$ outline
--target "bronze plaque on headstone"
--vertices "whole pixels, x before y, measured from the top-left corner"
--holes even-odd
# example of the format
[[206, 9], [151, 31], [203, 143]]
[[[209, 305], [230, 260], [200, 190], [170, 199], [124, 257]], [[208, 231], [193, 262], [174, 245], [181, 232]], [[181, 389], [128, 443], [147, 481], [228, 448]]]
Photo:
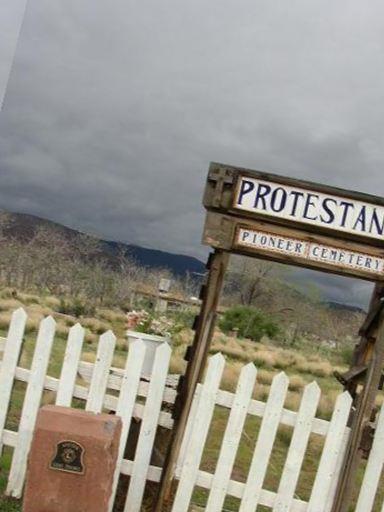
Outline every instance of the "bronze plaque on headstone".
[[83, 456], [84, 452], [84, 448], [79, 444], [73, 441], [66, 440], [59, 442], [56, 446], [56, 453], [50, 465], [51, 469], [73, 473], [80, 474], [84, 474]]

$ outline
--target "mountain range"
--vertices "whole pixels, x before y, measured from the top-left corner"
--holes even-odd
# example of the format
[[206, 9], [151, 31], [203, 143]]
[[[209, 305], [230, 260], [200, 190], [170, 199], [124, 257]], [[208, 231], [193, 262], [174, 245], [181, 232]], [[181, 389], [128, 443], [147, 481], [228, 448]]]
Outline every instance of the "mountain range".
[[[120, 242], [98, 239], [101, 255], [113, 264], [114, 257], [121, 251], [134, 259], [139, 265], [152, 268], [169, 269], [174, 275], [181, 276], [188, 274], [205, 272], [205, 264], [196, 258], [187, 255], [177, 254]], [[61, 224], [29, 214], [6, 212], [6, 221], [3, 231], [3, 235], [7, 238], [15, 238], [26, 242], [32, 238], [39, 228], [58, 233], [68, 239], [72, 239], [82, 234], [78, 231], [67, 227]]]

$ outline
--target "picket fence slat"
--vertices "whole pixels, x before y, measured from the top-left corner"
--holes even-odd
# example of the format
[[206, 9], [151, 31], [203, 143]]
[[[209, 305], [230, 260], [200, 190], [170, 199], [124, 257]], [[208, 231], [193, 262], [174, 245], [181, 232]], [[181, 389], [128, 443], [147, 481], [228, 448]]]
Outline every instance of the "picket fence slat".
[[27, 316], [25, 312], [22, 308], [20, 308], [14, 312], [12, 316], [7, 339], [7, 343], [4, 347], [5, 351], [3, 355], [2, 364], [0, 368], [0, 455], [2, 452], [2, 447], [3, 443], [1, 435], [4, 429], [14, 380], [17, 365], [23, 341], [23, 337]]
[[325, 510], [330, 511], [333, 505], [337, 490], [338, 482], [338, 477], [337, 477], [342, 469], [350, 435], [350, 430], [344, 432], [343, 439], [340, 445], [340, 449], [334, 473], [336, 477], [333, 478], [330, 486], [330, 490], [327, 497], [326, 502]]
[[102, 411], [104, 396], [106, 392], [110, 367], [112, 362], [116, 340], [115, 335], [110, 331], [108, 331], [100, 336], [98, 346], [94, 368], [85, 409], [90, 412], [99, 413]]
[[135, 455], [134, 465], [124, 509], [125, 512], [139, 512], [143, 497], [150, 460], [158, 422], [166, 381], [171, 353], [171, 347], [166, 343], [162, 343], [156, 350], [148, 396], [146, 401], [145, 408]]
[[320, 398], [321, 390], [315, 381], [305, 387], [299, 411], [297, 417], [297, 422], [294, 429], [287, 457], [280, 482], [273, 511], [274, 512], [287, 512], [290, 510], [305, 455], [311, 432], [312, 422], [316, 412]]
[[84, 337], [84, 330], [80, 324], [76, 324], [70, 329], [60, 377], [56, 399], [56, 405], [70, 407], [72, 402], [72, 399], [76, 382], [77, 370], [81, 354]]
[[199, 405], [199, 402], [201, 397], [202, 385], [198, 383], [195, 393], [194, 397], [188, 417], [188, 419], [181, 446], [179, 455], [175, 470], [179, 476], [179, 470], [182, 468], [189, 445]]
[[109, 511], [112, 512], [113, 507], [123, 460], [133, 413], [143, 365], [146, 349], [142, 340], [138, 340], [131, 344], [121, 385], [116, 414], [122, 418], [122, 429], [116, 466], [112, 490], [109, 505]]
[[332, 487], [332, 481], [336, 476], [337, 464], [342, 450], [344, 438], [345, 429], [348, 419], [352, 403], [352, 398], [347, 391], [338, 396], [330, 424], [329, 434], [326, 437], [323, 450], [308, 506], [308, 512], [327, 512], [328, 503], [327, 499]]
[[272, 450], [280, 420], [289, 382], [287, 375], [283, 372], [274, 377], [271, 388], [256, 445], [247, 479], [245, 488], [240, 507], [238, 512], [254, 512], [256, 504], [259, 504], [260, 495], [267, 470], [268, 464]]
[[251, 363], [243, 367], [239, 379], [234, 399], [221, 447], [221, 449], [211, 487], [211, 490], [206, 507], [206, 512], [220, 512], [223, 507], [231, 474], [242, 433], [254, 387], [257, 371], [253, 363]]
[[210, 358], [206, 375], [199, 400], [192, 432], [187, 452], [186, 453], [172, 510], [175, 512], [187, 512], [190, 502], [197, 477], [200, 463], [214, 410], [217, 392], [220, 384], [225, 362], [224, 358], [221, 353]]
[[48, 317], [41, 321], [31, 368], [31, 375], [25, 395], [19, 426], [17, 444], [14, 451], [6, 492], [6, 494], [17, 498], [21, 497], [26, 472], [27, 460], [33, 435], [34, 428], [40, 404], [44, 386], [44, 381], [48, 366], [49, 358], [53, 342], [56, 324], [52, 317]]
[[374, 504], [380, 478], [383, 469], [384, 461], [384, 404], [381, 408], [371, 452], [368, 461], [366, 468], [362, 485], [355, 512], [367, 512], [371, 511]]

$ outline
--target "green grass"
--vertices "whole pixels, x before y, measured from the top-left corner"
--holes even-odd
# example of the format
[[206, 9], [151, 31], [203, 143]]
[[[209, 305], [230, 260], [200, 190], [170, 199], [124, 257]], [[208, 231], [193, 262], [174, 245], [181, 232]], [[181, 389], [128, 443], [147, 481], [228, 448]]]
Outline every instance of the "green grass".
[[11, 460], [11, 451], [5, 447], [3, 455], [0, 459], [0, 512], [21, 512], [22, 508], [21, 501], [5, 497], [4, 493], [7, 483], [7, 477], [10, 466]]

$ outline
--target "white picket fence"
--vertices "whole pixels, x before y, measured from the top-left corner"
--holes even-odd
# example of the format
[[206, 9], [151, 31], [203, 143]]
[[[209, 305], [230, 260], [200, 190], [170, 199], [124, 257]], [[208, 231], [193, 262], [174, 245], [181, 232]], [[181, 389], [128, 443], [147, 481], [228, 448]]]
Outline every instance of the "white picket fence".
[[[222, 511], [227, 497], [236, 498], [238, 512], [255, 512], [259, 504], [275, 512], [329, 512], [334, 496], [337, 481], [350, 432], [346, 425], [351, 405], [351, 398], [346, 392], [338, 396], [331, 421], [315, 417], [321, 393], [317, 383], [309, 384], [304, 390], [299, 410], [295, 412], [284, 408], [289, 382], [285, 374], [281, 373], [273, 379], [267, 403], [252, 398], [258, 372], [252, 363], [242, 368], [235, 394], [219, 389], [226, 360], [220, 353], [210, 358], [204, 382], [197, 388], [175, 474], [178, 484], [172, 508], [173, 512], [190, 511], [195, 489], [204, 489], [206, 494], [203, 509], [211, 512]], [[48, 376], [47, 371], [55, 330], [55, 322], [50, 316], [40, 323], [31, 369], [20, 368], [18, 363], [27, 315], [20, 309], [13, 314], [7, 339], [0, 348], [3, 353], [0, 370], [0, 444], [14, 448], [6, 494], [21, 498], [26, 472], [28, 456], [37, 414], [44, 389], [54, 391], [56, 405], [70, 406], [74, 397], [83, 400], [85, 409], [97, 413], [104, 409], [115, 411], [123, 419], [123, 429], [110, 506], [112, 510], [120, 474], [129, 475], [130, 479], [125, 505], [125, 512], [137, 512], [141, 509], [147, 481], [160, 482], [162, 468], [151, 464], [151, 456], [158, 426], [172, 429], [173, 421], [169, 410], [175, 399], [175, 377], [167, 375], [171, 350], [166, 343], [157, 348], [152, 377], [149, 383], [141, 378], [141, 369], [145, 354], [145, 346], [140, 340], [131, 345], [124, 370], [111, 367], [116, 340], [112, 332], [107, 332], [100, 337], [95, 364], [81, 362], [84, 331], [79, 324], [70, 329], [60, 379]], [[374, 510], [375, 499], [384, 462], [384, 409], [378, 420], [376, 435], [355, 512], [370, 512]], [[297, 489], [303, 463], [311, 438], [315, 434], [325, 440], [310, 495], [307, 500], [297, 497]], [[292, 427], [292, 433], [278, 488], [274, 490], [266, 488], [265, 482], [280, 424]], [[257, 417], [261, 421], [256, 441], [250, 450], [252, 456], [246, 479], [241, 481], [232, 474], [247, 418]], [[226, 408], [229, 414], [214, 471], [201, 470], [209, 432], [217, 408]], [[17, 432], [5, 428], [14, 380], [28, 383]], [[124, 459], [124, 450], [133, 418], [139, 418], [141, 425], [134, 460]], [[79, 373], [83, 384], [78, 384]]]
[[[80, 362], [84, 333], [83, 328], [78, 324], [70, 329], [60, 379], [47, 376], [47, 371], [55, 330], [55, 320], [51, 317], [45, 318], [40, 325], [30, 370], [17, 366], [22, 346], [23, 337], [27, 316], [23, 309], [19, 309], [13, 314], [6, 343], [3, 348], [3, 354], [0, 370], [0, 444], [14, 448], [6, 494], [21, 499], [26, 474], [28, 455], [32, 439], [35, 422], [44, 389], [56, 392], [56, 404], [62, 406], [71, 406], [73, 398], [83, 399], [87, 411], [98, 413], [105, 409], [115, 411], [123, 419], [123, 429], [113, 491], [110, 502], [110, 511], [112, 508], [120, 473], [131, 476], [125, 507], [125, 511], [139, 511], [142, 502], [146, 480], [151, 478], [152, 473], [162, 469], [150, 467], [150, 459], [158, 424], [171, 429], [173, 423], [170, 413], [161, 410], [162, 402], [174, 402], [174, 389], [166, 387], [171, 350], [168, 344], [161, 345], [156, 352], [153, 370], [153, 378], [150, 383], [140, 380], [142, 365], [145, 353], [145, 345], [141, 340], [131, 345], [124, 370], [120, 372], [111, 370], [111, 365], [116, 339], [111, 331], [101, 335], [98, 345], [95, 364], [91, 366], [91, 377], [89, 388], [76, 384], [78, 369], [89, 370], [89, 364]], [[5, 428], [6, 419], [14, 380], [28, 382], [17, 433]], [[134, 460], [126, 460], [123, 456], [132, 418], [141, 419], [141, 429]], [[119, 397], [107, 393], [108, 389], [119, 390]], [[145, 405], [138, 402], [138, 397], [145, 398]]]

